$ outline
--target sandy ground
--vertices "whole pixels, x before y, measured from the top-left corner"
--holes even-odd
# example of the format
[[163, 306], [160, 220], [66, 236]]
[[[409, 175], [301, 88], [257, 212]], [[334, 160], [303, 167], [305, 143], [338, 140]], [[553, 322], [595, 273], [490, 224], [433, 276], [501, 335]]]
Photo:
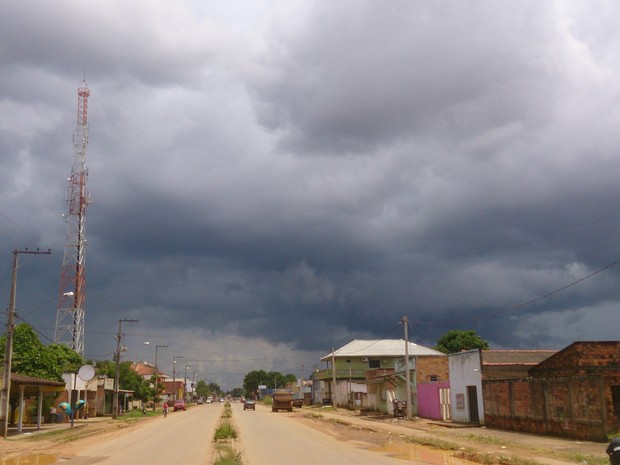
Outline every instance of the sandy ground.
[[[562, 439], [524, 434], [418, 419], [409, 421], [376, 415], [365, 415], [341, 409], [334, 410], [307, 407], [290, 413], [280, 413], [343, 440], [356, 442], [360, 447], [372, 448], [387, 444], [408, 443], [407, 439], [441, 441], [457, 448], [451, 454], [473, 450], [483, 455], [512, 458], [544, 465], [572, 465], [576, 464], [603, 465], [609, 463], [605, 454], [606, 444]], [[72, 457], [78, 450], [103, 439], [122, 434], [126, 428], [139, 428], [143, 421], [149, 421], [149, 417], [129, 423], [107, 419], [92, 419], [76, 423], [74, 428], [59, 424], [42, 433], [28, 434], [0, 440], [0, 460], [35, 454], [52, 454], [59, 457]], [[510, 460], [499, 461], [505, 463]]]

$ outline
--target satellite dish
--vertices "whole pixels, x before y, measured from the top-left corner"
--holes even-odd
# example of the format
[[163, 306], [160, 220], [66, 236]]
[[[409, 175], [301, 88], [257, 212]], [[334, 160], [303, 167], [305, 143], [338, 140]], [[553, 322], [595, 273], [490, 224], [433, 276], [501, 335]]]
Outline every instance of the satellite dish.
[[81, 380], [86, 382], [89, 381], [94, 378], [95, 374], [95, 370], [93, 366], [89, 365], [82, 365], [78, 371], [78, 376]]

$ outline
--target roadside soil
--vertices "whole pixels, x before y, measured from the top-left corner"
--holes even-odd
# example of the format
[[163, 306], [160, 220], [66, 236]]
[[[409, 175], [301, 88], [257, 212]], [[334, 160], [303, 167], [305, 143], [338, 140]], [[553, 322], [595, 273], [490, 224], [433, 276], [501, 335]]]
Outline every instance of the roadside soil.
[[81, 420], [75, 421], [73, 429], [67, 424], [60, 425], [41, 431], [12, 436], [7, 439], [0, 438], [0, 461], [24, 456], [45, 454], [60, 457], [72, 457], [80, 450], [98, 442], [103, 439], [122, 434], [128, 428], [137, 428], [150, 418], [140, 418], [128, 420], [114, 420], [110, 418], [96, 418], [98, 419]]
[[609, 461], [605, 451], [607, 444], [517, 433], [449, 422], [440, 422], [416, 418], [410, 421], [385, 415], [370, 414], [366, 415], [341, 409], [304, 408], [303, 410], [296, 410], [294, 415], [309, 425], [344, 440], [359, 442], [369, 447], [390, 444], [421, 444], [437, 449], [448, 450], [452, 456], [487, 465], [499, 464], [584, 465], [607, 465]]
[[[606, 444], [516, 433], [458, 424], [420, 419], [407, 420], [373, 414], [366, 415], [342, 409], [326, 409], [318, 407], [305, 407], [301, 409], [295, 409], [293, 414], [283, 413], [307, 425], [345, 441], [351, 441], [364, 448], [379, 447], [386, 444], [423, 444], [449, 451], [450, 455], [486, 465], [607, 465], [608, 461], [605, 451]], [[77, 451], [106, 438], [122, 434], [126, 428], [137, 428], [150, 418], [135, 418], [130, 421], [106, 419], [91, 419], [76, 423], [75, 428], [61, 427], [46, 432], [0, 439], [0, 460], [35, 454], [52, 454], [58, 457], [72, 457]]]

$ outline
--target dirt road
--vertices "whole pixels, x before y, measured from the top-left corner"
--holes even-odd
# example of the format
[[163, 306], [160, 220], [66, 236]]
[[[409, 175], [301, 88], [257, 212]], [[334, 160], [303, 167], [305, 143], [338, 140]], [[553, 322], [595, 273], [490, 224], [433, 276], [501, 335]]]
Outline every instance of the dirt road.
[[[236, 448], [242, 452], [245, 465], [273, 464], [273, 457], [279, 456], [290, 462], [303, 464], [307, 456], [317, 463], [317, 443], [325, 455], [320, 463], [344, 463], [343, 452], [358, 464], [365, 463], [363, 456], [372, 453], [376, 463], [386, 463], [396, 457], [403, 461], [431, 464], [462, 464], [453, 457], [469, 458], [483, 464], [542, 465], [608, 465], [604, 444], [576, 441], [506, 432], [477, 427], [448, 427], [439, 423], [425, 420], [404, 421], [377, 415], [361, 415], [357, 412], [316, 408], [295, 409], [293, 413], [272, 413], [267, 406], [258, 405], [256, 411], [243, 411], [241, 403], [233, 403], [233, 420], [240, 432], [240, 438], [235, 443]], [[63, 463], [73, 465], [92, 463], [182, 463], [193, 464], [195, 458], [210, 456], [213, 446], [213, 431], [223, 408], [218, 404], [193, 407], [186, 412], [171, 413], [167, 419], [160, 417], [148, 418], [129, 427], [122, 421], [105, 420], [93, 421], [73, 431], [66, 429], [51, 436], [45, 435], [6, 440], [0, 440], [0, 459], [50, 452]], [[304, 452], [304, 437], [312, 438], [312, 453]], [[122, 462], [109, 460], [112, 451], [117, 452], [123, 454]], [[80, 439], [72, 438], [72, 433], [87, 434]], [[420, 443], [434, 445], [433, 451], [426, 447], [419, 447]], [[40, 461], [32, 463], [51, 464], [56, 461]], [[436, 446], [449, 451], [437, 453]], [[339, 460], [333, 460], [329, 454], [336, 454]], [[173, 432], [178, 426], [182, 433]], [[281, 443], [286, 443], [286, 453]]]

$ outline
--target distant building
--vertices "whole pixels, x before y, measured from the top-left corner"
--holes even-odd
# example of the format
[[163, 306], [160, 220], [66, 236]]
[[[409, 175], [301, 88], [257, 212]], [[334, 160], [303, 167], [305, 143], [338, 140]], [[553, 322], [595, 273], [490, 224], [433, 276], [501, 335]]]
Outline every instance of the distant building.
[[[354, 340], [330, 354], [326, 355], [320, 359], [327, 364], [327, 368], [315, 371], [312, 376], [314, 403], [332, 403], [337, 406], [382, 411], [391, 414], [392, 402], [396, 398], [406, 400], [405, 353], [405, 341], [401, 339], [388, 340]], [[409, 342], [408, 347], [410, 365], [413, 413], [417, 415], [418, 405], [418, 387], [427, 382], [448, 382], [447, 358], [445, 354], [436, 350]]]

